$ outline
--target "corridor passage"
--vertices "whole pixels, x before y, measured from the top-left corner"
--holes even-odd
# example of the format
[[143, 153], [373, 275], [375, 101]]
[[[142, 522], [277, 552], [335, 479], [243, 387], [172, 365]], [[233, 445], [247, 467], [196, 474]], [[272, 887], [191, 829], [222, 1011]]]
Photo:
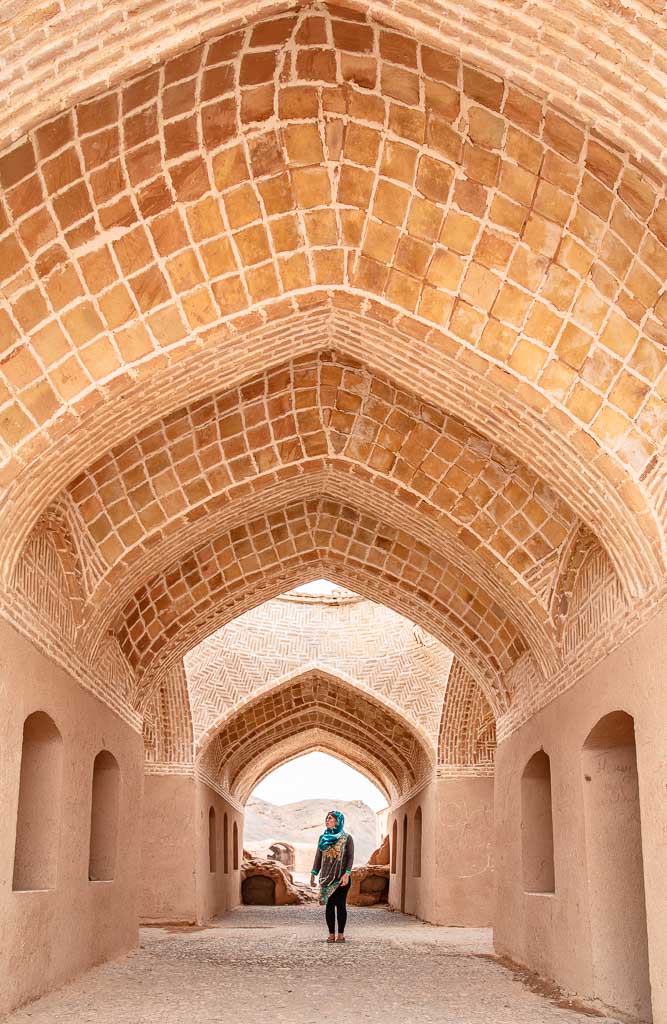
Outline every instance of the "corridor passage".
[[202, 929], [142, 929], [140, 950], [92, 970], [75, 982], [10, 1015], [5, 1024], [192, 1024], [258, 1024], [262, 1021], [317, 1024], [330, 1019], [340, 1024], [579, 1024], [584, 1024], [586, 1017], [532, 991], [515, 973], [492, 961], [491, 930], [434, 927], [383, 908], [352, 908], [346, 945], [326, 945], [320, 907], [242, 907]]

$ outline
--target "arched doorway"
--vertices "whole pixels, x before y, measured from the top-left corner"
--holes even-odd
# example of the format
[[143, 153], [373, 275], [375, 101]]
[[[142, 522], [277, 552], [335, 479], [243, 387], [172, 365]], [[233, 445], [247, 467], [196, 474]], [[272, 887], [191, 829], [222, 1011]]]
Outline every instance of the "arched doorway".
[[270, 877], [259, 874], [253, 874], [246, 878], [242, 884], [242, 902], [246, 905], [252, 905], [271, 906], [275, 905], [275, 881]]
[[617, 711], [603, 717], [587, 736], [582, 753], [582, 761], [588, 888], [592, 944], [594, 994], [607, 1005], [643, 1020], [651, 1020], [651, 1007], [639, 792], [634, 723], [633, 718], [625, 712]]

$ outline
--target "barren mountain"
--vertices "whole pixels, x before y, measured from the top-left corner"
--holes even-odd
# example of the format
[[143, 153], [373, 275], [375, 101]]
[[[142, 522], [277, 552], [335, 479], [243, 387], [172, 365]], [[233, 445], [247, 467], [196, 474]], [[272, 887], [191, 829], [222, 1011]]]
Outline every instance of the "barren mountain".
[[366, 863], [369, 856], [376, 847], [376, 814], [362, 801], [331, 801], [314, 799], [283, 805], [275, 805], [257, 798], [251, 798], [246, 806], [244, 840], [244, 849], [263, 849], [271, 841], [282, 841], [293, 844], [315, 844], [324, 827], [324, 820], [328, 811], [335, 807], [345, 815], [345, 830], [353, 836], [355, 843], [355, 863], [360, 864]]

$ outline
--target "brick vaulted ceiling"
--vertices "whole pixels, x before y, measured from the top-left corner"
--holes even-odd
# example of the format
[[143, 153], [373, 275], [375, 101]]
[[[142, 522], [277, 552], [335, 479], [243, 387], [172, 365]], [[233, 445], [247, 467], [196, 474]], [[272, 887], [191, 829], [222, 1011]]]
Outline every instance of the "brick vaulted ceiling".
[[420, 518], [425, 523], [421, 540], [442, 563], [470, 563], [469, 589], [490, 592], [487, 601], [510, 611], [546, 656], [549, 642], [542, 588], [557, 569], [561, 548], [578, 522], [567, 506], [511, 454], [461, 423], [365, 371], [328, 354], [295, 362], [150, 425], [141, 436], [134, 436], [74, 481], [68, 491], [79, 522], [100, 553], [99, 577], [90, 579], [91, 632], [103, 631], [146, 575], [170, 567], [176, 554], [208, 542], [213, 524], [237, 523], [239, 500], [251, 510], [268, 497], [268, 509], [298, 492], [308, 498], [323, 492], [364, 510], [376, 522], [402, 532], [413, 549]]
[[195, 750], [201, 750], [225, 721], [262, 692], [269, 692], [286, 681], [304, 675], [306, 671], [319, 671], [360, 688], [412, 725], [428, 748], [436, 748], [453, 657], [449, 650], [409, 620], [380, 605], [355, 595], [347, 601], [303, 599], [298, 592], [262, 604], [209, 636], [186, 656], [184, 663]]
[[[654, 121], [661, 116], [665, 95], [665, 51], [667, 47], [663, 0], [625, 0], [624, 4], [590, 0], [559, 4], [516, 2], [500, 8], [487, 0], [461, 2], [376, 0], [372, 3], [341, 4], [330, 8], [344, 19], [354, 10], [371, 12], [378, 21], [394, 31], [431, 41], [498, 76], [505, 76], [535, 95], [542, 95], [579, 122], [592, 123], [652, 165], [665, 167], [665, 126]], [[100, 83], [115, 83], [186, 50], [226, 29], [240, 29], [264, 14], [292, 16], [300, 5], [266, 0], [231, 0], [184, 5], [171, 0], [117, 0], [101, 6], [96, 0], [5, 0], [0, 13], [0, 53], [4, 67], [0, 93], [0, 140], [14, 139], [59, 109], [100, 91]]]
[[429, 776], [434, 766], [434, 758], [429, 746], [407, 722], [374, 697], [326, 672], [313, 669], [255, 698], [227, 719], [202, 750], [199, 762], [205, 774], [233, 796], [245, 802], [253, 788], [269, 772], [305, 749], [325, 748], [360, 769], [381, 786], [392, 801]]
[[[349, 592], [313, 597], [298, 590], [256, 607], [206, 638], [170, 674], [145, 711], [146, 769], [156, 774], [178, 765], [180, 770], [193, 770], [227, 794], [231, 787], [242, 802], [260, 778], [290, 758], [312, 749], [325, 750], [364, 771], [390, 795], [403, 794], [436, 770], [439, 775], [492, 775], [496, 736], [495, 717], [479, 686], [447, 648], [399, 614]], [[360, 733], [358, 722], [369, 728]]]
[[[241, 4], [190, 9], [157, 3], [142, 22], [142, 4], [95, 7], [64, 8], [24, 4], [0, 29], [9, 68], [22, 68], [7, 94], [7, 148], [0, 153], [0, 578], [9, 581], [31, 529], [51, 504], [65, 511], [82, 564], [81, 641], [91, 651], [110, 628], [135, 671], [149, 680], [222, 623], [305, 578], [324, 575], [411, 614], [455, 651], [498, 710], [508, 704], [501, 678], [528, 648], [546, 673], [558, 655], [550, 598], [573, 538], [583, 525], [600, 538], [629, 597], [642, 600], [663, 585], [667, 510], [664, 440], [667, 387], [667, 206], [662, 179], [660, 5], [634, 3], [605, 14], [604, 32], [588, 36], [594, 4], [581, 4], [566, 48], [556, 15], [520, 5], [500, 15], [480, 4], [474, 29], [462, 8], [435, 2], [397, 13], [387, 4], [295, 7], [249, 20]], [[46, 23], [54, 70], [46, 94], [39, 81]], [[173, 31], [159, 32], [166, 11]]]

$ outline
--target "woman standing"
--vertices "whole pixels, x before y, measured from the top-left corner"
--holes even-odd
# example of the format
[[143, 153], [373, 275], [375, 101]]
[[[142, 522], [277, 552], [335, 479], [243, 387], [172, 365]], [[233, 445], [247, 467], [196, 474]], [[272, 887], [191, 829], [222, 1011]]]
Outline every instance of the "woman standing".
[[[334, 810], [327, 815], [325, 822], [326, 827], [318, 841], [318, 846], [311, 874], [311, 885], [314, 886], [318, 873], [321, 895], [321, 901], [326, 905], [325, 916], [329, 932], [328, 943], [345, 941], [344, 933], [347, 919], [347, 909], [346, 905], [354, 856], [354, 842], [352, 836], [344, 831], [344, 816], [340, 811]], [[338, 937], [336, 941], [335, 928], [336, 914], [338, 922]]]

